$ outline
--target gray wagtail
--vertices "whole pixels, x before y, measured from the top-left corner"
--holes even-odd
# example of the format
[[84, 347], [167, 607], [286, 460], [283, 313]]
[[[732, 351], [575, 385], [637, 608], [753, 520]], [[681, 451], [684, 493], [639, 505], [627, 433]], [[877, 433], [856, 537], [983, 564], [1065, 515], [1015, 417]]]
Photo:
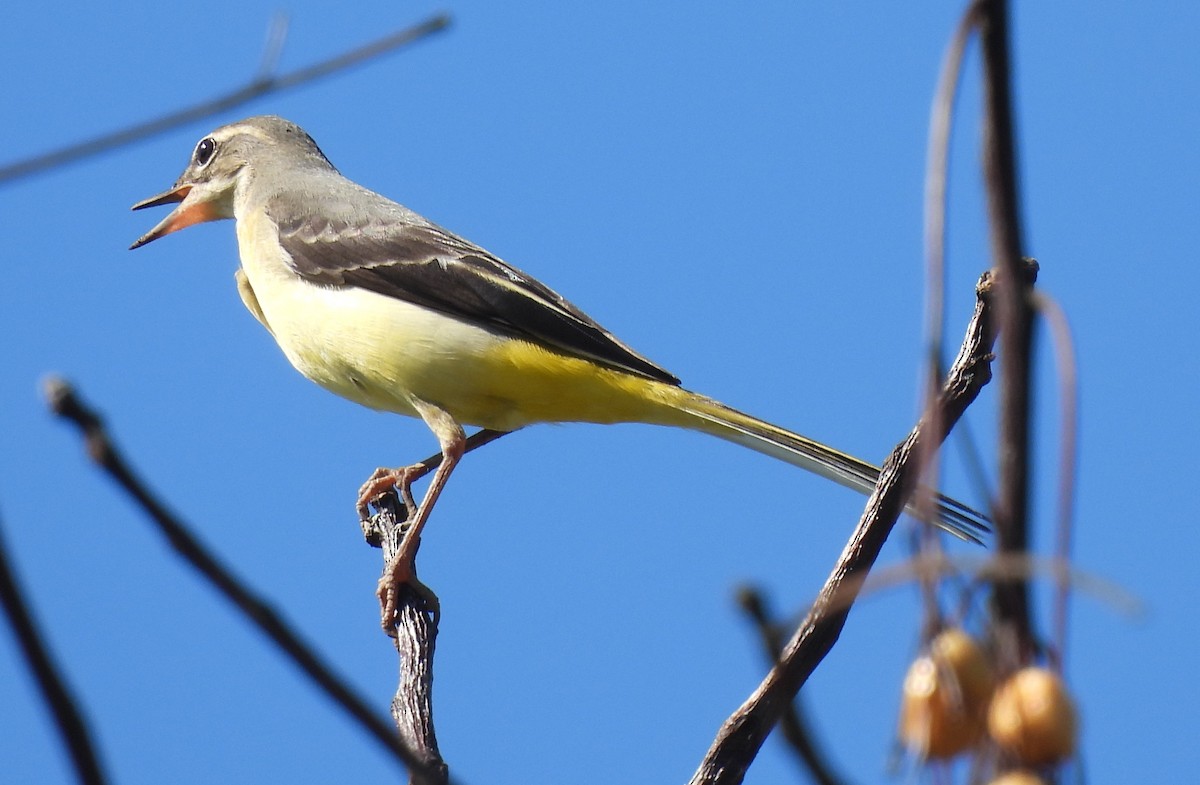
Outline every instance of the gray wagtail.
[[[702, 431], [803, 468], [861, 492], [871, 492], [880, 472], [875, 466], [682, 388], [677, 377], [639, 354], [551, 289], [472, 243], [340, 175], [304, 129], [280, 117], [260, 116], [220, 127], [197, 143], [187, 167], [170, 190], [134, 205], [134, 210], [178, 202], [166, 218], [132, 245], [133, 249], [195, 223], [235, 218], [241, 265], [235, 276], [243, 302], [301, 374], [334, 393], [371, 408], [420, 417], [438, 438], [443, 458], [380, 585], [385, 627], [391, 627], [396, 585], [412, 578], [412, 559], [422, 527], [466, 447], [465, 425], [504, 432], [543, 422], [650, 423]], [[988, 526], [982, 515], [949, 498], [939, 496], [936, 524], [961, 537], [973, 539]], [[405, 470], [379, 470], [360, 492], [359, 510], [392, 486], [410, 494]]]

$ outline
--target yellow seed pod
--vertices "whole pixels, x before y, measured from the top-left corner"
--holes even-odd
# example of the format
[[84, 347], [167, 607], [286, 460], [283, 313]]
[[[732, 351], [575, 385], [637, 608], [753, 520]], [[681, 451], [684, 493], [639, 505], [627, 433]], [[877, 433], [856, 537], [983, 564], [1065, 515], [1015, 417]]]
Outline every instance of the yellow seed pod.
[[1013, 770], [1000, 775], [989, 783], [989, 785], [1045, 785], [1045, 781], [1033, 772], [1022, 770]]
[[1023, 763], [1031, 765], [1045, 765], [1059, 762], [1075, 751], [1077, 723], [1073, 702], [1062, 680], [1053, 672], [1041, 667], [1028, 667], [1017, 672], [997, 688], [989, 709], [987, 726], [989, 734], [999, 745]]
[[977, 643], [961, 629], [948, 629], [936, 636], [930, 644], [929, 651], [911, 664], [904, 681], [898, 734], [908, 748], [926, 758], [949, 758], [974, 745], [982, 734], [985, 713], [993, 682], [990, 665]]

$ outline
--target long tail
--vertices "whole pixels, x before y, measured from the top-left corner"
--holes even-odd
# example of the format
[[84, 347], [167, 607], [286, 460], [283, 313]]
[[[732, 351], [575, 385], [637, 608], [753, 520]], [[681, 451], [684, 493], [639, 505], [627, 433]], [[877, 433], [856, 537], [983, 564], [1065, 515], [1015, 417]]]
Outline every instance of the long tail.
[[[870, 493], [876, 485], [880, 472], [879, 468], [820, 443], [753, 417], [706, 397], [675, 387], [678, 392], [671, 404], [675, 410], [689, 417], [690, 422], [680, 424], [707, 433], [797, 466], [862, 493]], [[991, 531], [986, 515], [940, 493], [937, 497], [937, 526], [964, 540], [979, 542], [982, 535]]]

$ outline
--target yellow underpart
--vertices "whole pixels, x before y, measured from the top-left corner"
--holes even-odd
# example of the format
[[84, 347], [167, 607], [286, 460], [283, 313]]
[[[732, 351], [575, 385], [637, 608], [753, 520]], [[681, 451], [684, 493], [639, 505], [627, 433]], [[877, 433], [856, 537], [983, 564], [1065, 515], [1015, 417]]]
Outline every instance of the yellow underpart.
[[600, 423], [641, 422], [669, 425], [695, 425], [695, 419], [679, 409], [681, 401], [695, 396], [677, 387], [629, 373], [609, 368], [587, 358], [569, 356], [524, 340], [509, 338], [497, 342], [473, 363], [472, 380], [460, 385], [461, 392], [455, 403], [465, 420], [492, 428], [540, 422], [585, 422]]

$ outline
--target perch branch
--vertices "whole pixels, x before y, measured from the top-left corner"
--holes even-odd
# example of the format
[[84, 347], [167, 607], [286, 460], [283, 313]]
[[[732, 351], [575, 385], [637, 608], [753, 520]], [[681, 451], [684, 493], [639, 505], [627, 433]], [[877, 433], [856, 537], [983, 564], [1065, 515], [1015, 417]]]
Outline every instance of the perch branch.
[[[399, 682], [391, 707], [391, 713], [401, 738], [425, 764], [423, 773], [414, 777], [414, 785], [442, 785], [447, 781], [448, 769], [438, 748], [433, 720], [432, 688], [434, 652], [440, 614], [437, 598], [432, 591], [418, 582], [402, 584], [399, 588], [395, 621], [389, 636], [393, 641], [399, 656]], [[364, 537], [370, 546], [382, 548], [384, 564], [390, 564], [398, 551], [405, 532], [410, 511], [416, 507], [411, 497], [403, 499], [394, 489], [373, 502], [378, 512], [360, 520]], [[483, 429], [467, 437], [466, 453], [502, 437], [508, 432]], [[411, 482], [438, 468], [443, 459], [442, 452], [438, 452], [412, 467]]]
[[[404, 583], [399, 588], [392, 640], [399, 656], [399, 676], [397, 690], [391, 704], [391, 714], [402, 739], [424, 763], [423, 774], [413, 777], [413, 785], [445, 785], [449, 771], [439, 751], [433, 721], [432, 687], [433, 679], [433, 660], [440, 616], [437, 599], [429, 589], [420, 584]], [[363, 523], [368, 542], [382, 548], [384, 564], [389, 564], [399, 550], [406, 528], [408, 509], [394, 489], [375, 502], [378, 511]]]

